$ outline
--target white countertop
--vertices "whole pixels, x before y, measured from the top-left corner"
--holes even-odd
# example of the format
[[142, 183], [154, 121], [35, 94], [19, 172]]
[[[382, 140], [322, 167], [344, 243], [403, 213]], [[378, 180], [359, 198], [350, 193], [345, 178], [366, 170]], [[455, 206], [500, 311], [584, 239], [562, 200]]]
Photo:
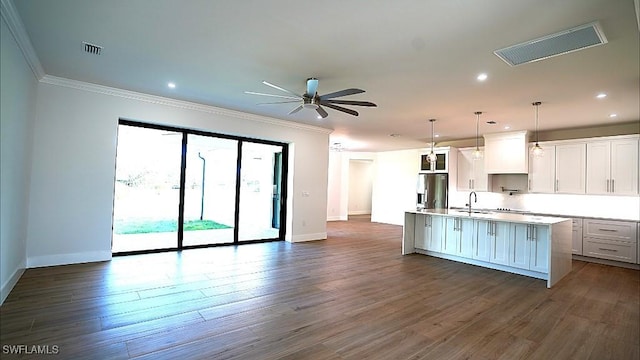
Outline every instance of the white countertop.
[[569, 218], [553, 217], [523, 214], [493, 212], [485, 213], [470, 213], [465, 210], [439, 209], [426, 209], [424, 210], [418, 210], [406, 211], [409, 213], [451, 217], [460, 217], [483, 220], [501, 221], [505, 222], [535, 224], [546, 225], [550, 225], [566, 221], [572, 221]]

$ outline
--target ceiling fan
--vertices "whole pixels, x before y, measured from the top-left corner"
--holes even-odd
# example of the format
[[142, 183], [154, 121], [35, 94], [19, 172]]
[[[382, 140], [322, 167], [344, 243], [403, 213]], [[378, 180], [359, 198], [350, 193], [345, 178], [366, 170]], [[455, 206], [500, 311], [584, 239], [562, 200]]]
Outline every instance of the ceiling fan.
[[266, 104], [276, 104], [301, 102], [298, 106], [289, 112], [289, 115], [296, 113], [301, 110], [306, 108], [315, 110], [319, 114], [318, 118], [325, 118], [329, 115], [323, 108], [323, 106], [355, 116], [359, 115], [357, 111], [340, 106], [339, 105], [365, 106], [370, 107], [376, 107], [377, 105], [371, 102], [366, 101], [334, 100], [335, 98], [362, 93], [366, 91], [359, 89], [351, 88], [323, 95], [318, 95], [317, 90], [319, 81], [315, 78], [309, 78], [306, 82], [306, 92], [302, 95], [297, 94], [289, 90], [265, 81], [261, 83], [289, 94], [287, 96], [245, 91], [246, 94], [266, 96], [287, 99], [282, 101], [265, 103], [259, 103], [259, 105]]

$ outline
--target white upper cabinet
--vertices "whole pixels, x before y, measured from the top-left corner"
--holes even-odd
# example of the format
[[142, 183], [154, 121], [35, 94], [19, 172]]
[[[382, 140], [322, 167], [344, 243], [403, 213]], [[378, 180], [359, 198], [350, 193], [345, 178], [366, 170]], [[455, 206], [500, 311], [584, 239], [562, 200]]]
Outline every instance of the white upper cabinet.
[[531, 156], [529, 161], [528, 188], [528, 192], [539, 193], [555, 193], [555, 159], [556, 155], [555, 146], [541, 144], [543, 151], [542, 157]]
[[556, 155], [555, 168], [555, 193], [578, 194], [584, 194], [586, 185], [585, 175], [586, 171], [586, 143], [572, 143], [570, 144], [557, 145], [555, 148]]
[[457, 190], [465, 190], [488, 191], [488, 175], [484, 170], [484, 159], [473, 159], [473, 152], [475, 148], [469, 149], [461, 149], [458, 151], [457, 166]]
[[620, 139], [616, 140], [591, 142], [587, 144], [587, 175], [586, 177], [588, 194], [625, 195], [636, 195], [638, 191], [638, 139]]
[[554, 193], [577, 194], [585, 194], [586, 151], [584, 142], [572, 142], [554, 145], [550, 144], [539, 144], [543, 149], [542, 157], [530, 156], [528, 180], [528, 191], [532, 193]]
[[515, 132], [491, 134], [484, 134], [485, 141], [484, 166], [487, 174], [526, 174], [528, 171], [528, 156], [527, 131], [519, 131]]

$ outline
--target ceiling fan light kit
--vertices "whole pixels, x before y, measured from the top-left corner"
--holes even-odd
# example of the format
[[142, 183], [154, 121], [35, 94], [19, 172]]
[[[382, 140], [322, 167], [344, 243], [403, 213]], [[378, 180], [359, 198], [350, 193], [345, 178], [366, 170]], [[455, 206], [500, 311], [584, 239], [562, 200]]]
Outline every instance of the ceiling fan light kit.
[[319, 83], [318, 79], [314, 78], [308, 78], [306, 82], [306, 92], [301, 95], [263, 80], [263, 84], [288, 94], [288, 96], [244, 91], [247, 94], [274, 97], [288, 100], [260, 104], [276, 104], [302, 102], [298, 106], [290, 111], [289, 115], [294, 114], [303, 109], [311, 109], [317, 112], [319, 118], [326, 118], [328, 114], [323, 106], [355, 116], [360, 114], [356, 111], [339, 105], [378, 107], [374, 103], [366, 101], [342, 100], [335, 100], [335, 98], [357, 94], [366, 92], [364, 90], [353, 88], [346, 89], [323, 95], [318, 95], [317, 91]]

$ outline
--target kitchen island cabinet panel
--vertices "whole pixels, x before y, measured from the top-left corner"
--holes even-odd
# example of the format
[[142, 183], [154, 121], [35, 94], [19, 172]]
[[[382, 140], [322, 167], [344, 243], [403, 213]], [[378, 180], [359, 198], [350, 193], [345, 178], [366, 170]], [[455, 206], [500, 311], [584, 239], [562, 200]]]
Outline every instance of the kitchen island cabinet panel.
[[509, 224], [502, 222], [496, 222], [492, 221], [491, 224], [493, 228], [492, 233], [490, 237], [491, 247], [490, 258], [490, 262], [496, 264], [509, 265], [509, 247], [510, 243], [509, 236]]
[[493, 223], [491, 221], [483, 220], [476, 220], [474, 224], [473, 248], [472, 253], [472, 258], [478, 260], [489, 262], [491, 258], [491, 235]]
[[[402, 254], [418, 253], [547, 280], [547, 287], [551, 287], [570, 272], [572, 267], [572, 223], [570, 219], [514, 214], [501, 214], [473, 213], [451, 210], [423, 210], [406, 212]], [[430, 228], [430, 237], [421, 233], [428, 234]], [[421, 238], [425, 239], [423, 244]]]

